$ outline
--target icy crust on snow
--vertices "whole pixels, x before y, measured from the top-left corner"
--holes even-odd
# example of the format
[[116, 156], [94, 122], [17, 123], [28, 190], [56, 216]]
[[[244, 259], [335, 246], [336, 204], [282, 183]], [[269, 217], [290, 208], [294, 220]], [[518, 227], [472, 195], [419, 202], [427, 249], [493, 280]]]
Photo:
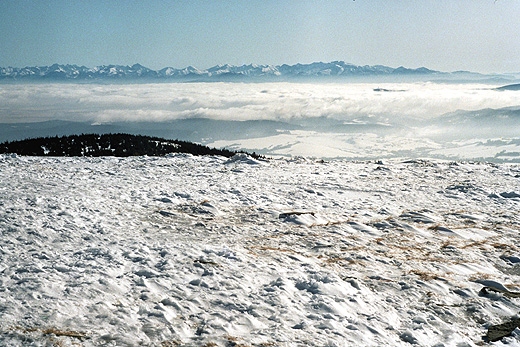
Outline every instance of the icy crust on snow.
[[[38, 158], [0, 155], [0, 345], [19, 346], [179, 346], [446, 346], [480, 346], [489, 326], [506, 322], [520, 312], [520, 298], [482, 288], [489, 285], [514, 292], [520, 291], [520, 165], [432, 162], [422, 161], [385, 163], [332, 161], [322, 162], [300, 159], [254, 162], [240, 156], [231, 161], [224, 158], [181, 155], [159, 158]], [[520, 328], [493, 345], [520, 346]]]

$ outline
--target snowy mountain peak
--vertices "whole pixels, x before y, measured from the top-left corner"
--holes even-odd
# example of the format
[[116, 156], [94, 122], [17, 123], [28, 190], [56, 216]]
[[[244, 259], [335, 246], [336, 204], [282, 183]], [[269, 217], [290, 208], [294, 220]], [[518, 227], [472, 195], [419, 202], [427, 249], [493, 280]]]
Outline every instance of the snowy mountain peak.
[[261, 65], [253, 64], [237, 66], [228, 64], [217, 65], [204, 70], [200, 70], [192, 66], [181, 69], [169, 67], [158, 70], [154, 70], [137, 63], [131, 66], [115, 65], [103, 65], [90, 68], [84, 66], [55, 64], [50, 66], [17, 68], [13, 67], [0, 68], [0, 80], [34, 80], [43, 79], [60, 81], [65, 80], [97, 80], [108, 79], [135, 80], [139, 79], [164, 80], [186, 79], [195, 80], [214, 80], [234, 78], [293, 78], [304, 77], [308, 78], [317, 77], [344, 77], [367, 76], [404, 75], [429, 75], [442, 73], [425, 68], [411, 69], [403, 67], [395, 68], [380, 65], [372, 66], [360, 66], [340, 61], [326, 62], [316, 62], [308, 64], [282, 65]]

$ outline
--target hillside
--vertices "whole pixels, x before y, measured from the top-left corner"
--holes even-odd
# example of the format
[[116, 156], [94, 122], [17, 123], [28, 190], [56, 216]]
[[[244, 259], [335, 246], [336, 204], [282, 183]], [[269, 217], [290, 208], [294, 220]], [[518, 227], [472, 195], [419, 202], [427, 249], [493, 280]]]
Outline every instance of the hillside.
[[[161, 156], [172, 153], [188, 153], [194, 155], [217, 155], [227, 157], [231, 157], [238, 152], [224, 149], [209, 148], [209, 147], [190, 142], [177, 140], [171, 140], [155, 137], [119, 133], [117, 134], [86, 134], [57, 137], [42, 137], [9, 142], [0, 143], [0, 153], [15, 153], [19, 155], [42, 156], [64, 156], [68, 157], [77, 156], [87, 156], [91, 157], [108, 156], [124, 157], [148, 155], [149, 156]], [[251, 156], [259, 158], [254, 152]]]

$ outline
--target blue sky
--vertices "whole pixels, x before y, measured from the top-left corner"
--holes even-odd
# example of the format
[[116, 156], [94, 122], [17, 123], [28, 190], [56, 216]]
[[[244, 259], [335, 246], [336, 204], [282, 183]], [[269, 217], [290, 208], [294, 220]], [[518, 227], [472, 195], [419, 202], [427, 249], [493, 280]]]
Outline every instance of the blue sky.
[[132, 65], [137, 62], [154, 69], [170, 66], [180, 68], [190, 65], [200, 68], [206, 68], [219, 64], [289, 64], [341, 60], [360, 65], [385, 65], [396, 67], [401, 65], [412, 68], [423, 66], [444, 71], [467, 70], [482, 72], [520, 72], [520, 0], [314, 0], [261, 0], [225, 1], [211, 0], [167, 1], [153, 0], [143, 1], [87, 0], [0, 0], [0, 66], [17, 66], [50, 65], [54, 63], [83, 65], [91, 67], [106, 64]]

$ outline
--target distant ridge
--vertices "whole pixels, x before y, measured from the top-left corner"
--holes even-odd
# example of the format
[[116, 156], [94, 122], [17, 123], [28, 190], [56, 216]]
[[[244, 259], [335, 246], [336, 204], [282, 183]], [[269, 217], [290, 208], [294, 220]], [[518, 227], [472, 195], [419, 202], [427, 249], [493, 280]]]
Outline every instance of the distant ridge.
[[519, 91], [520, 89], [520, 84], [509, 84], [511, 85], [506, 85], [501, 87], [495, 88], [498, 90], [502, 90]]
[[236, 66], [226, 64], [216, 66], [203, 70], [191, 66], [181, 69], [168, 67], [158, 70], [153, 70], [139, 64], [135, 64], [131, 66], [115, 65], [104, 65], [91, 68], [83, 66], [54, 64], [50, 66], [26, 67], [21, 68], [13, 67], [0, 67], [0, 80], [53, 81], [94, 81], [98, 80], [123, 81], [143, 81], [150, 80], [155, 81], [160, 80], [167, 81], [186, 80], [191, 81], [238, 80], [251, 78], [260, 79], [272, 79], [318, 77], [335, 77], [421, 75], [442, 75], [446, 73], [428, 69], [424, 67], [413, 69], [403, 67], [393, 68], [381, 65], [369, 66], [370, 65], [360, 66], [340, 61], [328, 62], [330, 63], [317, 62], [309, 64], [281, 65], [255, 65], [255, 64]]
[[[11, 153], [21, 155], [36, 156], [79, 157], [84, 156], [91, 157], [108, 156], [123, 157], [148, 155], [149, 156], [162, 156], [173, 153], [186, 153], [194, 155], [216, 155], [230, 158], [239, 152], [222, 149], [211, 148], [198, 144], [190, 142], [177, 140], [168, 140], [163, 138], [119, 133], [120, 134], [86, 134], [57, 137], [42, 137], [17, 141], [0, 143], [0, 154]], [[251, 154], [245, 153], [257, 159], [261, 157], [255, 153]]]

